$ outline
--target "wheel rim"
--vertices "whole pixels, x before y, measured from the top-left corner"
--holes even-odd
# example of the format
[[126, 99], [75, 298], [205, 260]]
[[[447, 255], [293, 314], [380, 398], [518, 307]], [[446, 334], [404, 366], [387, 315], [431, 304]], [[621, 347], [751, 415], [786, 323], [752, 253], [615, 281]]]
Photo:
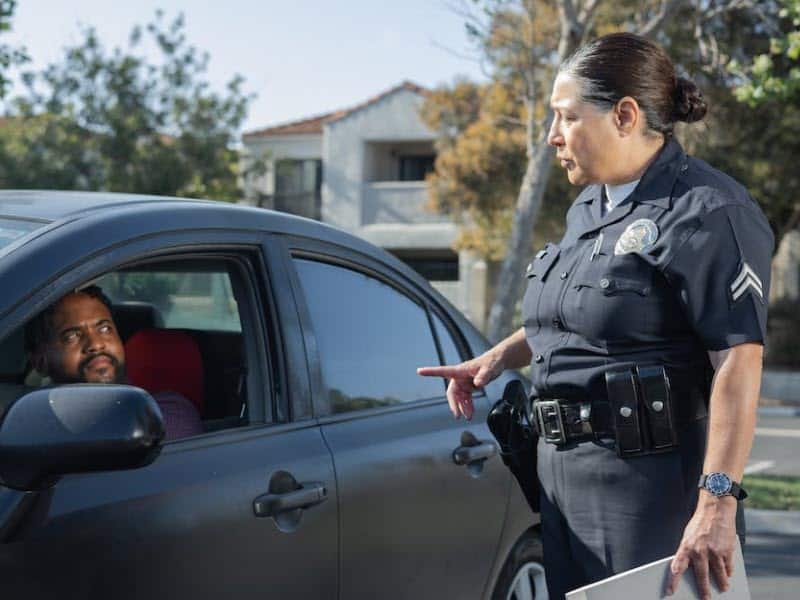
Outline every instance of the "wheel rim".
[[541, 564], [534, 562], [529, 562], [522, 565], [516, 574], [509, 588], [506, 600], [548, 600], [548, 594], [546, 585], [544, 568]]

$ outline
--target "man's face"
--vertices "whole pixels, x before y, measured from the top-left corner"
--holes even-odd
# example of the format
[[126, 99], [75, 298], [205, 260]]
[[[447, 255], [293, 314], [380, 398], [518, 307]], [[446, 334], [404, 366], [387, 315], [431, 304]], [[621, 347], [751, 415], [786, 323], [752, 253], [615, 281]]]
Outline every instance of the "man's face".
[[60, 300], [52, 318], [53, 330], [40, 359], [44, 360], [43, 369], [56, 383], [122, 383], [125, 377], [125, 361], [124, 348], [112, 319], [109, 309], [99, 300], [78, 292], [69, 294]]

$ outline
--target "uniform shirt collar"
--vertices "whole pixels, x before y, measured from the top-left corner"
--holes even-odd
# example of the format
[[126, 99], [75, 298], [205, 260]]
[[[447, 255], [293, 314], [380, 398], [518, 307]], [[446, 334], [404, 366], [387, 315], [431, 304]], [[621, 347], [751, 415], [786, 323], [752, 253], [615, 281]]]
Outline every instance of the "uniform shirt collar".
[[[665, 144], [652, 164], [648, 167], [629, 199], [635, 202], [653, 204], [667, 209], [670, 207], [672, 190], [679, 171], [685, 163], [685, 154], [680, 144], [675, 138], [671, 138]], [[588, 203], [601, 200], [603, 186], [599, 184], [593, 184], [586, 187], [574, 203]]]

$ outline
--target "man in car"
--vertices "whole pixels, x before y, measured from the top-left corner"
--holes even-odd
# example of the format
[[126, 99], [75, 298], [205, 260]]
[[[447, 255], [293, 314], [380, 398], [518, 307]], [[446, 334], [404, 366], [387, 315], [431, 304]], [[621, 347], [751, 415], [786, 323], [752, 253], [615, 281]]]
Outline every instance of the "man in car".
[[[89, 286], [65, 295], [34, 318], [25, 328], [26, 346], [32, 365], [41, 375], [50, 377], [54, 384], [85, 383], [127, 383], [124, 348], [111, 315], [111, 302], [98, 286]], [[163, 415], [167, 440], [199, 434], [203, 431], [198, 411], [190, 401], [181, 395], [173, 392], [163, 392], [153, 395]]]

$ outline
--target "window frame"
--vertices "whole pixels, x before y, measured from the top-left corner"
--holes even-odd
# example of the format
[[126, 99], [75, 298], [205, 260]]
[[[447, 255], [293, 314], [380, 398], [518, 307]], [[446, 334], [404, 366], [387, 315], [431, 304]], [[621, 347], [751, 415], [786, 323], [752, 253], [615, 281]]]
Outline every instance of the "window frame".
[[351, 270], [372, 278], [387, 285], [420, 307], [424, 312], [440, 363], [445, 364], [440, 340], [431, 313], [437, 314], [450, 335], [463, 361], [472, 356], [469, 347], [450, 316], [448, 310], [431, 297], [423, 287], [400, 271], [374, 258], [349, 248], [321, 241], [284, 235], [285, 258], [302, 330], [312, 394], [312, 406], [315, 418], [322, 423], [335, 422], [419, 407], [446, 403], [446, 381], [442, 379], [442, 392], [440, 396], [382, 407], [375, 407], [333, 414], [328, 402], [328, 389], [323, 377], [318, 345], [310, 312], [294, 262], [295, 258], [320, 262]]
[[278, 330], [268, 325], [269, 316], [276, 318], [275, 306], [271, 301], [269, 273], [264, 259], [263, 234], [240, 232], [204, 232], [202, 244], [198, 242], [197, 232], [185, 231], [158, 234], [126, 240], [114, 246], [111, 252], [98, 252], [40, 282], [38, 288], [3, 321], [4, 330], [10, 332], [17, 326], [23, 325], [47, 306], [71, 290], [88, 284], [104, 275], [122, 269], [155, 262], [197, 261], [204, 258], [235, 263], [231, 267], [237, 270], [244, 302], [238, 307], [242, 328], [244, 366], [247, 378], [247, 410], [251, 422], [246, 425], [205, 432], [196, 436], [161, 442], [165, 447], [180, 444], [202, 445], [219, 443], [219, 439], [242, 432], [251, 432], [280, 422], [280, 403], [286, 401], [278, 391], [286, 388], [280, 382], [285, 376], [278, 366], [280, 355], [268, 347], [267, 340], [272, 341]]

